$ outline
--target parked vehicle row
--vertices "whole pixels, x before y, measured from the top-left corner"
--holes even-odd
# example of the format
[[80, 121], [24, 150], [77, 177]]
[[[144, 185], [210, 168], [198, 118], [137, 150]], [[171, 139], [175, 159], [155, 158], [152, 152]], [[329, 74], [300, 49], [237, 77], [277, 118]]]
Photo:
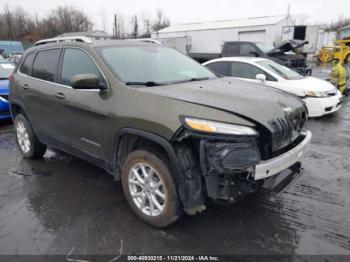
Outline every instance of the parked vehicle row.
[[26, 51], [11, 77], [10, 86], [11, 110], [16, 132], [18, 147], [25, 158], [37, 158], [43, 156], [48, 145], [55, 147], [91, 162], [103, 168], [117, 180], [121, 180], [126, 199], [137, 216], [147, 223], [157, 227], [167, 226], [177, 220], [183, 213], [193, 215], [204, 210], [208, 200], [231, 203], [250, 193], [260, 189], [281, 190], [300, 174], [300, 161], [310, 144], [311, 132], [302, 130], [307, 117], [307, 109], [299, 98], [277, 89], [235, 79], [217, 76], [212, 72], [176, 50], [152, 43], [129, 41], [93, 41], [80, 36], [75, 41], [62, 38], [45, 41]]
[[10, 63], [6, 60], [0, 58], [0, 120], [6, 119], [10, 119], [11, 117], [9, 106], [8, 98], [9, 92], [8, 86], [9, 84], [9, 79], [15, 67]]
[[10, 63], [11, 63], [16, 66], [17, 64], [18, 66], [21, 56], [21, 54], [15, 54], [11, 56], [7, 59]]
[[277, 63], [292, 69], [298, 72], [303, 75], [312, 75], [312, 70], [307, 65], [306, 60], [306, 56], [299, 51], [304, 45], [309, 42], [305, 41], [290, 39], [292, 40], [286, 40], [275, 46], [260, 42], [236, 41], [225, 42], [223, 47], [221, 57], [252, 57], [267, 58], [272, 60]]
[[246, 81], [258, 83], [285, 91], [301, 98], [307, 106], [309, 117], [318, 117], [338, 111], [342, 103], [342, 94], [336, 87], [329, 82], [316, 78], [302, 75], [295, 71], [281, 65], [271, 60], [262, 58], [242, 57], [228, 57], [209, 61], [203, 64], [205, 66], [215, 73], [224, 76], [232, 77]]

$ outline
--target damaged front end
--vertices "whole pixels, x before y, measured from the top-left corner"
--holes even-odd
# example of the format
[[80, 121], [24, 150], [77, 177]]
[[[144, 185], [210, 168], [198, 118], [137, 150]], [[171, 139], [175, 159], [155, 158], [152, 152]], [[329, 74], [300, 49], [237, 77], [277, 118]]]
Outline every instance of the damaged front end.
[[213, 140], [203, 139], [200, 142], [200, 163], [202, 174], [205, 180], [206, 188], [208, 197], [214, 200], [222, 200], [233, 201], [240, 195], [244, 193], [251, 193], [257, 190], [258, 186], [257, 182], [252, 179], [253, 169], [254, 165], [260, 161], [260, 153], [257, 145], [257, 141], [251, 139], [222, 142]]
[[178, 133], [173, 141], [173, 145], [177, 154], [184, 178], [184, 184], [179, 186], [179, 194], [185, 210], [187, 214], [194, 214], [205, 209], [205, 204], [206, 200], [225, 202], [229, 203], [234, 201], [239, 197], [255, 191], [261, 186], [259, 181], [255, 181], [253, 177], [254, 166], [261, 161], [260, 152], [259, 150], [257, 136], [238, 137], [234, 137], [226, 135], [206, 135], [183, 128]]
[[236, 135], [218, 134], [209, 134], [192, 130], [185, 127], [181, 128], [173, 139], [173, 144], [182, 170], [183, 182], [179, 184], [179, 194], [185, 210], [188, 214], [194, 214], [205, 209], [205, 201], [209, 200], [227, 203], [231, 203], [247, 194], [252, 193], [261, 188], [280, 191], [293, 181], [300, 172], [300, 164], [299, 160], [306, 150], [310, 142], [311, 136], [310, 132], [300, 134], [299, 138], [289, 145], [287, 149], [276, 154], [266, 152], [266, 146], [273, 142], [272, 136], [267, 134], [262, 131], [254, 133]]

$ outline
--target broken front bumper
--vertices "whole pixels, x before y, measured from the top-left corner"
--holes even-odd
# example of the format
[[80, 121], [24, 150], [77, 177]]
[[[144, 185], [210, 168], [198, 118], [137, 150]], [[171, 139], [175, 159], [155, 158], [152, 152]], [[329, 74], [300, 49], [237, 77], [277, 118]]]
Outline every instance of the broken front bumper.
[[312, 135], [310, 131], [305, 131], [307, 132], [301, 134], [304, 138], [299, 144], [290, 150], [283, 154], [271, 159], [259, 163], [255, 167], [254, 180], [258, 180], [273, 176], [279, 173], [293, 165], [299, 161], [308, 149], [311, 139]]

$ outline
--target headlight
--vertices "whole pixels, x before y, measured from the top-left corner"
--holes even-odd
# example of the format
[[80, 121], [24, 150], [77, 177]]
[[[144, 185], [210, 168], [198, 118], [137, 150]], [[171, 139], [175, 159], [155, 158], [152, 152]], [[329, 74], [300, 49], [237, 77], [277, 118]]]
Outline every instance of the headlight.
[[312, 97], [328, 97], [329, 95], [328, 93], [324, 92], [308, 91], [306, 91], [304, 92], [305, 96]]
[[183, 117], [182, 120], [183, 124], [187, 127], [195, 131], [216, 134], [241, 135], [258, 135], [258, 133], [255, 129], [245, 126], [240, 125], [230, 124], [219, 122], [200, 119], [193, 118], [189, 117]]

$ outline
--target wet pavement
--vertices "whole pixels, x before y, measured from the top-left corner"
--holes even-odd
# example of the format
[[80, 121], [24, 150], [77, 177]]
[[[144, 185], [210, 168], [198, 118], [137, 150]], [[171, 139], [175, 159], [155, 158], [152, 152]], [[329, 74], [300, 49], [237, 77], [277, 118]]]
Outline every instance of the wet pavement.
[[86, 162], [56, 150], [49, 150], [43, 160], [25, 161], [17, 150], [11, 122], [0, 123], [0, 254], [75, 254], [210, 254], [214, 255], [233, 254], [294, 254], [301, 255], [309, 254], [350, 255], [350, 99], [348, 98], [339, 112], [329, 116], [308, 121], [306, 128], [313, 132], [313, 140], [309, 151], [303, 162], [303, 175], [288, 190], [277, 196], [258, 192], [230, 206], [208, 206], [207, 211], [194, 217], [185, 217], [168, 229], [154, 229], [144, 224], [132, 214], [123, 196], [121, 184], [113, 181], [112, 177], [100, 169]]

